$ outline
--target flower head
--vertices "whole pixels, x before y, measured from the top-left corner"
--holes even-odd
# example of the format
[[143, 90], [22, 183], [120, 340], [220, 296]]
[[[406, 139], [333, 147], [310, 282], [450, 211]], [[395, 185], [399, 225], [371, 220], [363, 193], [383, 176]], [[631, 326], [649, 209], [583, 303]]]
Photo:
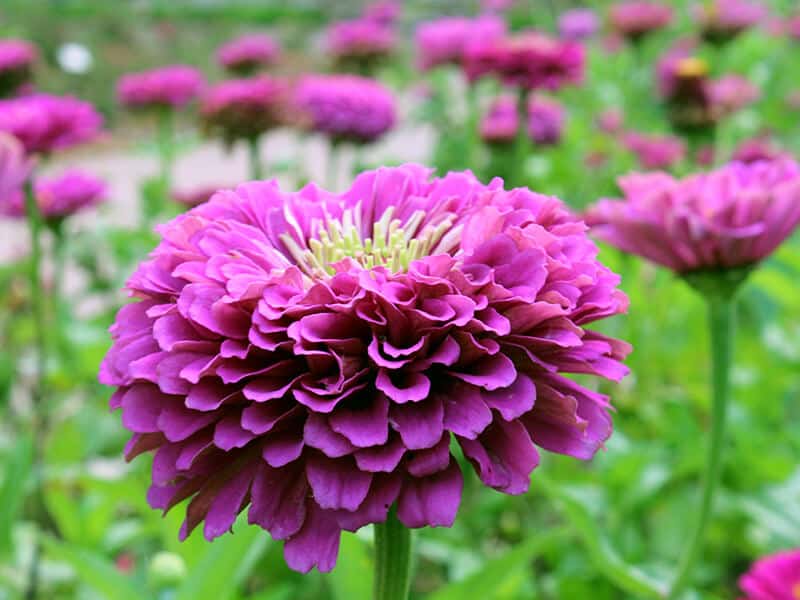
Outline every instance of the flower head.
[[255, 78], [228, 80], [211, 87], [202, 98], [200, 111], [206, 130], [214, 135], [218, 135], [229, 143], [242, 139], [254, 139], [265, 132], [286, 122], [286, 106], [288, 98], [288, 87], [285, 82], [265, 76], [260, 76]]
[[389, 26], [394, 25], [401, 15], [402, 9], [400, 2], [389, 0], [384, 0], [368, 4], [364, 9], [361, 17], [366, 20], [370, 20], [384, 26]]
[[102, 126], [102, 117], [91, 104], [70, 96], [55, 96], [43, 94], [37, 94], [0, 101], [0, 131], [10, 133], [22, 143], [28, 153], [46, 153], [80, 144], [95, 138], [100, 134]]
[[622, 141], [625, 147], [636, 155], [641, 166], [647, 169], [661, 169], [671, 167], [686, 156], [686, 146], [682, 139], [672, 136], [647, 135], [636, 132], [628, 132], [623, 135]]
[[519, 127], [519, 118], [515, 97], [508, 95], [503, 95], [494, 99], [482, 119], [480, 125], [480, 133], [482, 141], [492, 144], [508, 144], [515, 140]]
[[369, 65], [391, 54], [396, 44], [395, 34], [392, 29], [373, 20], [363, 19], [343, 21], [332, 24], [326, 34], [326, 41], [327, 49], [339, 63], [353, 63]]
[[786, 152], [774, 146], [768, 138], [763, 136], [749, 139], [742, 141], [736, 148], [733, 153], [733, 160], [746, 163], [751, 163], [761, 161], [769, 161], [788, 156]]
[[101, 382], [117, 387], [110, 404], [122, 410], [122, 423], [134, 433], [126, 451], [128, 458], [155, 450], [148, 502], [165, 510], [190, 497], [181, 538], [203, 522], [209, 540], [228, 531], [240, 511], [284, 543], [285, 559], [294, 570], [330, 570], [336, 562], [340, 532], [385, 520], [391, 505], [405, 527], [451, 526], [461, 500], [462, 472], [449, 446], [457, 442], [485, 485], [512, 495], [526, 492], [541, 449], [589, 460], [612, 432], [608, 398], [564, 375], [572, 372], [617, 380], [627, 373], [621, 361], [630, 348], [585, 326], [627, 309], [618, 277], [597, 261], [597, 249], [559, 200], [522, 189], [505, 191], [498, 179], [485, 186], [469, 173], [452, 173], [435, 180], [426, 168], [408, 165], [362, 173], [345, 193], [335, 194], [310, 185], [297, 192], [283, 192], [276, 182], [252, 182], [224, 192], [161, 228], [162, 241], [126, 284], [136, 301], [122, 308], [111, 330], [114, 342], [101, 367]]
[[[95, 206], [107, 198], [107, 188], [105, 182], [90, 173], [77, 169], [72, 169], [54, 178], [39, 178], [34, 183], [34, 194], [38, 208], [43, 218], [48, 221], [59, 221], [76, 213]], [[17, 217], [25, 217], [24, 197], [21, 191], [7, 199], [0, 210], [8, 216]]]
[[609, 16], [612, 27], [621, 35], [633, 41], [637, 41], [652, 32], [667, 26], [672, 22], [673, 12], [669, 6], [655, 2], [639, 0], [630, 0], [617, 3], [611, 8]]
[[369, 142], [378, 138], [389, 130], [395, 123], [395, 105], [391, 92], [376, 81], [368, 78], [350, 75], [309, 75], [300, 80], [294, 92], [294, 106], [311, 129], [325, 134], [336, 140], [346, 140], [358, 142]]
[[558, 23], [558, 30], [561, 37], [565, 39], [576, 40], [581, 40], [589, 38], [595, 35], [599, 28], [599, 20], [595, 12], [590, 9], [574, 9], [565, 12], [559, 16]]
[[225, 68], [237, 74], [249, 74], [263, 67], [273, 64], [279, 57], [281, 50], [279, 44], [271, 37], [265, 34], [249, 34], [234, 39], [220, 47], [217, 51], [217, 60]]
[[585, 65], [585, 55], [583, 47], [578, 43], [567, 40], [559, 40], [535, 31], [528, 31], [522, 33], [468, 45], [464, 59], [464, 65], [467, 76], [472, 80], [488, 75], [494, 75], [508, 85], [518, 86], [525, 90], [541, 89], [556, 90], [566, 85], [582, 83]]
[[38, 52], [35, 46], [25, 40], [9, 39], [0, 39], [0, 97], [12, 96], [21, 86], [30, 80], [34, 64], [38, 57]]
[[758, 3], [747, 0], [712, 0], [693, 6], [693, 15], [695, 20], [701, 28], [704, 37], [713, 42], [722, 42], [727, 41], [744, 31], [758, 24], [767, 14], [765, 7]]
[[555, 100], [536, 95], [531, 97], [528, 103], [528, 133], [532, 141], [539, 145], [554, 145], [560, 142], [563, 130], [565, 117], [565, 110], [562, 104]]
[[717, 106], [721, 113], [724, 114], [735, 112], [757, 101], [760, 96], [760, 89], [746, 78], [735, 74], [729, 74], [709, 82], [709, 92], [712, 103]]
[[743, 600], [800, 600], [800, 548], [776, 553], [762, 558], [753, 564], [749, 572], [742, 576], [739, 581], [739, 587], [746, 596]]
[[622, 201], [601, 201], [595, 210], [596, 220], [605, 224], [593, 228], [593, 232], [609, 243], [625, 251], [636, 254], [681, 273], [703, 270], [714, 270], [753, 265], [773, 252], [800, 222], [800, 167], [789, 158], [748, 164], [734, 163], [716, 170], [678, 179], [664, 173], [634, 174], [621, 178], [619, 183], [625, 197]]
[[203, 76], [197, 69], [183, 65], [174, 65], [148, 71], [127, 74], [121, 77], [117, 86], [117, 95], [120, 102], [130, 108], [180, 107], [192, 102], [200, 93], [204, 84]]
[[416, 28], [415, 37], [417, 53], [417, 63], [421, 69], [429, 69], [439, 65], [448, 64], [461, 64], [467, 48], [470, 44], [483, 43], [502, 37], [506, 32], [505, 21], [500, 17], [489, 15], [485, 15], [476, 18], [458, 17], [445, 17], [422, 23]]

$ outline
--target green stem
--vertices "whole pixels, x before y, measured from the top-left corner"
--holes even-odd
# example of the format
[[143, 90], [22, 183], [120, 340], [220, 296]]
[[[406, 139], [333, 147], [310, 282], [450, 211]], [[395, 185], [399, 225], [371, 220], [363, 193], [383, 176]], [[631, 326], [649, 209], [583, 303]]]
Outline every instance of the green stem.
[[263, 179], [263, 173], [260, 155], [259, 137], [255, 136], [247, 139], [249, 164], [249, 175], [251, 180], [259, 180]]
[[411, 531], [402, 524], [397, 518], [395, 513], [392, 509], [388, 515], [385, 523], [374, 523], [375, 559], [375, 571], [373, 600], [407, 600], [410, 584], [411, 550]]
[[680, 563], [668, 599], [677, 599], [688, 583], [698, 555], [702, 547], [704, 536], [712, 511], [715, 492], [720, 480], [725, 432], [726, 409], [729, 396], [729, 375], [732, 356], [735, 320], [734, 315], [734, 301], [732, 296], [714, 295], [708, 297], [709, 319], [711, 342], [712, 366], [712, 416], [709, 448], [700, 504], [696, 523]]
[[326, 182], [329, 190], [335, 191], [338, 178], [338, 171], [340, 159], [341, 158], [340, 153], [341, 142], [337, 140], [332, 140], [330, 143], [327, 164]]
[[174, 159], [174, 117], [173, 110], [169, 107], [161, 107], [158, 113], [158, 145], [160, 164], [160, 176], [166, 191], [170, 189]]

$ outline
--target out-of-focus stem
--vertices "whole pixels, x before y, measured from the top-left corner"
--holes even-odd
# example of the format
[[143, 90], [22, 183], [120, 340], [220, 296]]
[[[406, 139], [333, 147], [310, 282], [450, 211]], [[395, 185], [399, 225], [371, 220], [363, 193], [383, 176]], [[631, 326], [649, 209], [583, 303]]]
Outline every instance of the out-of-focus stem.
[[263, 172], [260, 154], [260, 139], [256, 135], [247, 139], [249, 166], [249, 175], [251, 180], [259, 180], [263, 179]]
[[375, 572], [373, 600], [407, 600], [410, 586], [411, 558], [411, 531], [402, 524], [395, 515], [394, 510], [390, 510], [385, 523], [377, 523], [373, 524], [375, 545]]

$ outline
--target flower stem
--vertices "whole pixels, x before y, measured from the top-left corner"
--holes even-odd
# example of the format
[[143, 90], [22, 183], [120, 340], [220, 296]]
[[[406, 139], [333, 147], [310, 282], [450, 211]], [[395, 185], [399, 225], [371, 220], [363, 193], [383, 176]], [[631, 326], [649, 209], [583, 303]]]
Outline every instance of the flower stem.
[[373, 600], [406, 600], [408, 596], [410, 583], [411, 552], [411, 531], [402, 524], [397, 518], [395, 512], [391, 509], [385, 523], [374, 523], [375, 559], [375, 571]]
[[729, 375], [732, 356], [735, 323], [734, 312], [734, 301], [732, 296], [707, 295], [711, 343], [712, 365], [712, 417], [709, 448], [700, 504], [696, 523], [680, 563], [668, 599], [677, 599], [688, 583], [695, 562], [703, 543], [705, 531], [711, 516], [715, 491], [720, 479], [725, 432], [726, 411], [729, 395]]
[[259, 139], [256, 135], [247, 139], [249, 164], [249, 175], [251, 180], [259, 180], [263, 179], [263, 173], [260, 155], [260, 148]]

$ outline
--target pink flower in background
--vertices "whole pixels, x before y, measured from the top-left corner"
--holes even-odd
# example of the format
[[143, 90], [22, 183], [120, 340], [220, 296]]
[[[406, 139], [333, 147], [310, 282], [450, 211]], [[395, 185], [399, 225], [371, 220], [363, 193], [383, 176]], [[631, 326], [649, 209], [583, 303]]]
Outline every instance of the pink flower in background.
[[[675, 95], [679, 82], [679, 72], [681, 63], [687, 59], [694, 59], [694, 54], [697, 47], [697, 41], [692, 38], [680, 38], [674, 42], [658, 59], [655, 66], [656, 79], [658, 91], [660, 96], [665, 99], [670, 99]], [[702, 74], [704, 78], [707, 74], [707, 66], [703, 63], [706, 68]]]
[[724, 114], [735, 112], [757, 101], [760, 97], [760, 89], [746, 78], [739, 75], [729, 74], [709, 82], [709, 92], [712, 103]]
[[189, 208], [193, 208], [208, 201], [216, 192], [223, 189], [227, 189], [235, 187], [231, 185], [206, 184], [186, 189], [176, 189], [171, 191], [171, 198], [177, 203]]
[[515, 97], [508, 95], [504, 95], [494, 99], [482, 119], [480, 125], [480, 136], [484, 142], [492, 144], [503, 144], [512, 143], [516, 137], [519, 127], [519, 119]]
[[43, 94], [32, 95], [0, 101], [0, 132], [6, 132], [17, 138], [23, 145], [28, 153], [48, 153], [92, 140], [100, 135], [103, 121], [101, 116], [91, 104], [70, 96], [55, 96]]
[[677, 179], [665, 173], [632, 174], [621, 178], [619, 182], [625, 200], [606, 200], [599, 202], [594, 211], [600, 224], [594, 227], [593, 232], [600, 238], [623, 251], [633, 253], [680, 273], [709, 269], [741, 267], [755, 264], [770, 255], [794, 230], [800, 222], [800, 167], [790, 159], [763, 161], [750, 164], [734, 163], [716, 170]]
[[574, 40], [583, 40], [594, 36], [597, 32], [600, 25], [599, 20], [595, 12], [590, 9], [572, 9], [560, 15], [558, 21], [558, 30], [561, 37], [565, 39]]
[[279, 44], [271, 37], [265, 34], [249, 34], [237, 38], [225, 44], [218, 49], [217, 54], [218, 62], [227, 69], [235, 73], [247, 74], [273, 64], [278, 60], [281, 50]]
[[389, 55], [394, 49], [396, 45], [396, 36], [391, 28], [371, 20], [361, 19], [342, 21], [332, 24], [326, 33], [326, 42], [327, 50], [339, 61], [352, 61], [375, 60]]
[[637, 0], [618, 2], [610, 8], [609, 18], [613, 29], [626, 38], [637, 41], [647, 34], [666, 27], [670, 24], [673, 18], [673, 11], [668, 5], [656, 2]]
[[739, 579], [739, 587], [746, 596], [743, 600], [797, 600], [800, 596], [800, 548], [771, 554], [756, 561], [748, 572]]
[[11, 39], [0, 39], [0, 97], [5, 97], [13, 95], [23, 85], [31, 79], [33, 67], [38, 58], [38, 52], [35, 46], [25, 40]]
[[516, 0], [481, 0], [481, 7], [484, 11], [500, 13], [508, 10], [514, 6]]
[[733, 153], [732, 159], [740, 162], [749, 163], [766, 160], [775, 160], [781, 157], [788, 157], [788, 153], [778, 148], [766, 137], [756, 137], [741, 142], [736, 148]]
[[398, 20], [402, 11], [401, 3], [393, 0], [384, 0], [369, 4], [363, 9], [362, 18], [373, 21], [381, 25], [388, 26], [394, 25]]
[[293, 104], [308, 128], [327, 135], [335, 140], [351, 141], [364, 143], [375, 140], [392, 128], [396, 120], [396, 112], [394, 99], [390, 91], [378, 82], [372, 79], [351, 75], [309, 75], [302, 78], [295, 88]]
[[181, 539], [202, 523], [207, 540], [227, 533], [240, 511], [284, 543], [284, 555], [291, 569], [330, 571], [337, 561], [340, 533], [385, 520], [392, 505], [405, 527], [451, 526], [459, 508], [463, 483], [461, 467], [449, 448], [456, 443], [484, 485], [511, 495], [526, 492], [541, 449], [588, 460], [612, 433], [610, 399], [568, 376], [574, 373], [617, 381], [628, 373], [622, 362], [631, 348], [586, 326], [627, 310], [628, 300], [618, 288], [620, 278], [600, 263], [584, 224], [571, 216], [560, 201], [522, 188], [505, 191], [499, 179], [483, 186], [469, 171], [432, 179], [429, 169], [408, 165], [360, 174], [346, 192], [337, 195], [311, 184], [297, 192], [283, 192], [276, 182], [252, 182], [218, 193], [208, 202], [160, 227], [162, 241], [126, 284], [135, 301], [121, 308], [111, 329], [113, 344], [102, 364], [100, 381], [117, 388], [110, 402], [133, 435], [125, 450], [127, 459], [154, 450], [149, 504], [165, 511], [188, 498]]
[[597, 117], [597, 126], [602, 131], [609, 134], [615, 134], [620, 132], [623, 126], [623, 116], [620, 110], [614, 109], [606, 109]]
[[417, 28], [415, 34], [415, 40], [417, 55], [417, 63], [421, 69], [427, 69], [444, 64], [461, 64], [463, 60], [467, 46], [471, 44], [484, 43], [504, 36], [506, 32], [506, 25], [503, 19], [497, 16], [485, 15], [476, 18], [458, 17], [445, 17], [435, 20], [421, 23]]
[[788, 35], [796, 40], [800, 41], [800, 14], [787, 19], [785, 23], [785, 30]]
[[242, 139], [254, 139], [269, 130], [287, 122], [287, 104], [289, 100], [289, 85], [281, 80], [265, 76], [260, 76], [249, 79], [239, 79], [224, 81], [209, 88], [204, 94], [201, 101], [200, 112], [206, 131], [213, 135], [218, 135], [229, 143]]
[[204, 79], [201, 73], [195, 68], [183, 65], [173, 65], [148, 71], [127, 74], [121, 77], [117, 86], [117, 95], [119, 102], [130, 108], [182, 107], [196, 99], [204, 86]]
[[554, 145], [560, 142], [563, 130], [565, 117], [565, 110], [562, 104], [553, 99], [535, 95], [530, 98], [527, 106], [528, 116], [527, 131], [532, 141], [539, 145]]
[[518, 86], [528, 90], [541, 89], [556, 90], [566, 85], [580, 84], [583, 80], [585, 64], [585, 56], [584, 49], [579, 43], [557, 39], [535, 31], [529, 31], [469, 45], [466, 50], [464, 62], [465, 71], [469, 79], [473, 81], [481, 77], [489, 75], [495, 76], [508, 85]]
[[[50, 221], [58, 221], [79, 212], [93, 207], [107, 199], [107, 188], [105, 182], [91, 174], [79, 169], [72, 169], [57, 177], [47, 178], [38, 178], [34, 183], [34, 193], [39, 211], [44, 219]], [[24, 195], [20, 192], [8, 198], [0, 210], [8, 216], [17, 217], [25, 217]]]
[[0, 204], [5, 203], [7, 199], [17, 195], [30, 174], [32, 167], [32, 160], [26, 156], [24, 147], [16, 138], [6, 133], [0, 133]]
[[623, 135], [623, 145], [636, 155], [641, 166], [647, 169], [660, 169], [672, 167], [686, 156], [686, 145], [680, 138], [672, 136], [647, 135], [636, 132], [628, 132]]
[[759, 3], [748, 0], [712, 0], [693, 6], [693, 13], [694, 19], [700, 27], [705, 38], [715, 42], [723, 42], [731, 39], [740, 33], [759, 24], [767, 14], [766, 8]]

